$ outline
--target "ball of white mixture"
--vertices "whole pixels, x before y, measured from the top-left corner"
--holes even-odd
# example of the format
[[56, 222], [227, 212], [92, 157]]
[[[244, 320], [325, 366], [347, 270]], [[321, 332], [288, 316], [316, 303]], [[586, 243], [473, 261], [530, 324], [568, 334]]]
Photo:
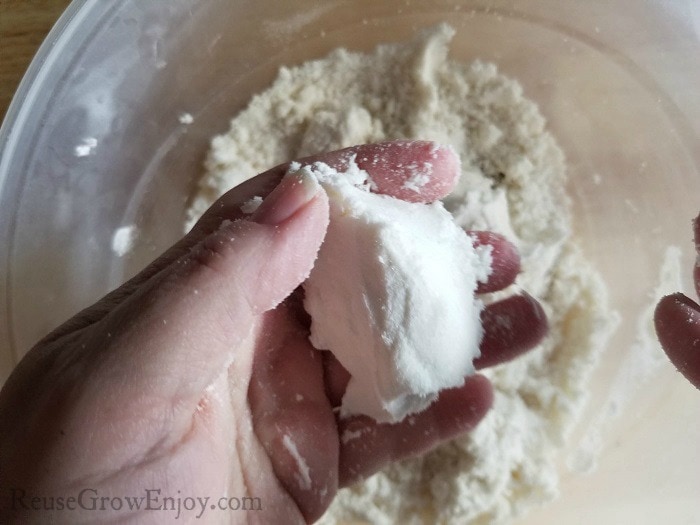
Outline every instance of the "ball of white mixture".
[[476, 251], [470, 239], [441, 204], [410, 203], [388, 196], [370, 193], [367, 174], [356, 167], [339, 174], [324, 164], [301, 168], [316, 175], [329, 196], [330, 224], [311, 275], [305, 283], [305, 307], [312, 319], [310, 339], [315, 348], [330, 350], [351, 375], [341, 406], [341, 415], [365, 414], [381, 422], [398, 422], [411, 413], [422, 411], [436, 399], [440, 390], [462, 385], [465, 376], [473, 372], [472, 360], [478, 356], [482, 332], [480, 321], [481, 303], [474, 295], [478, 282], [487, 278], [491, 266]]

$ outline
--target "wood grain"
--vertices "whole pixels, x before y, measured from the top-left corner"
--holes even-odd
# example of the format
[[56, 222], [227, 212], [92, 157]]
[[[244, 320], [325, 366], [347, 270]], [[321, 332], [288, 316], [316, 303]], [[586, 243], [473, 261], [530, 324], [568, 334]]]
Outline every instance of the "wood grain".
[[70, 2], [70, 0], [0, 0], [0, 120], [3, 119], [12, 98], [33, 57], [51, 28]]

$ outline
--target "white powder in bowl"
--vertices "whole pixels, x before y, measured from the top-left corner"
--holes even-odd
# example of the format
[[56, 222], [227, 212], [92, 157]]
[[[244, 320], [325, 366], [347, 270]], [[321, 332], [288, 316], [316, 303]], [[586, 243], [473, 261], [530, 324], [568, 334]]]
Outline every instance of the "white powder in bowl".
[[[232, 120], [230, 131], [213, 139], [206, 165], [207, 171], [190, 211], [188, 226], [222, 193], [258, 173], [290, 159], [362, 143], [398, 138], [427, 139], [450, 145], [459, 153], [463, 167], [460, 184], [443, 202], [458, 224], [469, 228], [494, 230], [508, 236], [520, 249], [523, 270], [518, 282], [541, 301], [550, 319], [550, 335], [538, 348], [519, 359], [486, 372], [495, 386], [495, 405], [474, 432], [419, 458], [395, 464], [362, 483], [340, 492], [321, 522], [327, 524], [360, 520], [376, 524], [413, 523], [504, 523], [557, 496], [557, 455], [586, 403], [588, 379], [614, 326], [604, 285], [571, 239], [571, 222], [565, 190], [566, 170], [562, 153], [547, 129], [537, 106], [524, 97], [520, 84], [498, 73], [496, 65], [479, 62], [467, 65], [446, 58], [453, 29], [443, 25], [406, 43], [380, 46], [369, 55], [338, 49], [325, 58], [282, 70], [270, 88], [253, 98], [248, 107]], [[418, 169], [413, 185], [423, 182]]]

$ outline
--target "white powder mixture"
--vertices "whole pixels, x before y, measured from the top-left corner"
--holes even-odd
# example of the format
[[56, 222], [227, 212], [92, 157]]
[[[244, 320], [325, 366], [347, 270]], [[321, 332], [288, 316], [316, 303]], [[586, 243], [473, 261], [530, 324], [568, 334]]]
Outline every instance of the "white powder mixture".
[[290, 68], [282, 68], [275, 82], [232, 121], [230, 132], [214, 138], [200, 189], [190, 211], [189, 226], [223, 192], [274, 165], [302, 156], [363, 143], [398, 138], [428, 139], [453, 146], [460, 156], [463, 170], [458, 188], [443, 202], [459, 225], [475, 229], [490, 229], [507, 235], [520, 249], [523, 269], [518, 282], [541, 301], [550, 319], [550, 335], [538, 348], [519, 359], [486, 372], [496, 390], [494, 407], [474, 432], [424, 456], [396, 464], [360, 484], [340, 492], [321, 522], [327, 524], [360, 520], [376, 524], [505, 523], [558, 495], [557, 455], [586, 403], [588, 380], [614, 325], [604, 285], [570, 238], [571, 224], [564, 187], [566, 175], [564, 159], [536, 105], [524, 97], [520, 84], [498, 73], [496, 66], [479, 62], [467, 65], [446, 58], [453, 31], [445, 25], [405, 43], [381, 46], [369, 55], [338, 49], [325, 58]]
[[366, 414], [380, 422], [397, 422], [428, 407], [437, 397], [440, 390], [463, 385], [465, 376], [474, 372], [473, 359], [478, 356], [482, 333], [480, 318], [482, 303], [474, 297], [478, 282], [485, 282], [490, 272], [490, 261], [483, 260], [464, 231], [458, 227], [440, 202], [429, 204], [413, 203], [369, 192], [372, 181], [351, 159], [349, 168], [341, 174], [321, 162], [302, 167], [294, 162], [289, 172], [303, 170], [317, 178], [329, 196], [330, 224], [313, 269], [305, 284], [305, 308], [312, 318], [310, 340], [314, 347], [331, 351], [352, 376], [343, 397], [340, 415]]

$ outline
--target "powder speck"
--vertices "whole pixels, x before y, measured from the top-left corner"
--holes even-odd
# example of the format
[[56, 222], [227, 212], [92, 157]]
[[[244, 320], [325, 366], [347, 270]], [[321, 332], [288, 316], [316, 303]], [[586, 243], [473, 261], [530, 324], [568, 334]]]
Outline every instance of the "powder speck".
[[87, 137], [82, 140], [82, 142], [74, 148], [74, 155], [77, 157], [83, 157], [91, 155], [93, 151], [98, 145], [98, 140], [93, 137]]
[[119, 257], [122, 257], [128, 253], [133, 248], [133, 244], [137, 235], [137, 229], [135, 225], [126, 225], [115, 230], [112, 237], [111, 248], [114, 253]]
[[185, 125], [189, 125], [193, 123], [194, 122], [194, 118], [193, 117], [190, 113], [184, 112], [178, 116], [178, 120], [181, 124]]

